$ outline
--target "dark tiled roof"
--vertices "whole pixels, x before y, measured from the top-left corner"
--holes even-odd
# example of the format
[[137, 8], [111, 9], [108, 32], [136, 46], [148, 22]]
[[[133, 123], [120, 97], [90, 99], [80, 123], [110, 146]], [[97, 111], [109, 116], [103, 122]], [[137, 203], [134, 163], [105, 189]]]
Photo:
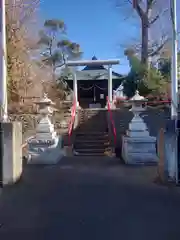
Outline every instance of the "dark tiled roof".
[[[93, 66], [92, 64], [91, 66], [87, 66], [82, 69], [82, 71], [97, 70], [95, 71], [100, 70], [106, 70], [106, 68], [102, 65], [95, 65]], [[122, 77], [122, 75], [113, 71], [112, 72], [113, 75], [118, 77]], [[93, 55], [92, 60], [98, 60], [96, 56], [94, 56]]]
[[[93, 66], [92, 64], [91, 66], [87, 66], [82, 69], [82, 71], [87, 70], [104, 70], [105, 69], [103, 65], [95, 65]], [[98, 60], [95, 55], [94, 57], [93, 55], [92, 60]]]

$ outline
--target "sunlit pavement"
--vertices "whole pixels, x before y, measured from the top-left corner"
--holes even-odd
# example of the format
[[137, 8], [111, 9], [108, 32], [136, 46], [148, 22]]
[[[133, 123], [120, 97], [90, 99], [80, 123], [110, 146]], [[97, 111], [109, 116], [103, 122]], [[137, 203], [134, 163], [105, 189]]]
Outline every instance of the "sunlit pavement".
[[0, 196], [0, 239], [5, 240], [15, 239], [22, 240], [47, 240], [71, 240], [75, 239], [80, 240], [111, 240], [118, 239], [129, 240], [133, 239], [142, 240], [180, 240], [180, 190], [179, 188], [156, 185], [153, 181], [155, 177], [156, 173], [155, 167], [127, 167], [118, 163], [117, 161], [99, 158], [87, 159], [70, 158], [62, 160], [58, 166], [40, 167], [26, 167], [21, 181], [15, 186], [6, 188]]

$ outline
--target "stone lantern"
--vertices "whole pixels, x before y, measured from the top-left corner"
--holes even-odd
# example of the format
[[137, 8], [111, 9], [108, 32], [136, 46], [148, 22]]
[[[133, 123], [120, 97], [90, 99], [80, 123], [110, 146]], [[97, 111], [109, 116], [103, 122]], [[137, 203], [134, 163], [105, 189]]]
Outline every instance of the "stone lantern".
[[55, 142], [56, 136], [57, 138], [56, 133], [54, 129], [54, 125], [51, 122], [50, 118], [53, 114], [54, 110], [53, 109], [53, 105], [55, 105], [47, 96], [47, 94], [44, 94], [44, 97], [38, 102], [35, 103], [39, 106], [38, 107], [40, 115], [40, 120], [38, 126], [37, 124], [36, 133], [36, 138], [40, 140], [54, 140]]
[[127, 135], [132, 137], [135, 136], [135, 137], [140, 136], [149, 136], [149, 131], [148, 133], [147, 127], [143, 120], [140, 116], [140, 113], [144, 111], [146, 109], [141, 106], [146, 102], [147, 102], [147, 99], [146, 99], [142, 96], [139, 95], [139, 91], [136, 91], [134, 96], [130, 99], [130, 103], [132, 103], [132, 107], [130, 110], [133, 114], [134, 115], [129, 125], [129, 130], [127, 131]]
[[47, 97], [47, 94], [44, 94], [44, 96], [40, 101], [35, 103], [39, 106], [40, 120], [36, 129], [36, 133], [35, 137], [29, 140], [28, 143], [29, 163], [34, 164], [53, 164], [58, 162], [62, 156], [62, 140], [61, 136], [58, 136], [54, 129], [54, 125], [52, 124], [50, 118], [48, 117], [52, 116], [53, 112], [53, 107], [51, 107], [55, 104]]
[[129, 129], [127, 130], [126, 135], [122, 137], [122, 156], [125, 162], [129, 164], [150, 163], [156, 163], [158, 158], [157, 159], [156, 150], [156, 138], [149, 135], [149, 132], [147, 127], [140, 115], [140, 113], [144, 111], [143, 104], [148, 100], [144, 98], [145, 97], [139, 95], [139, 91], [136, 91], [135, 95], [130, 99], [130, 103], [132, 104], [132, 108], [130, 110], [133, 114], [134, 115], [129, 125]]

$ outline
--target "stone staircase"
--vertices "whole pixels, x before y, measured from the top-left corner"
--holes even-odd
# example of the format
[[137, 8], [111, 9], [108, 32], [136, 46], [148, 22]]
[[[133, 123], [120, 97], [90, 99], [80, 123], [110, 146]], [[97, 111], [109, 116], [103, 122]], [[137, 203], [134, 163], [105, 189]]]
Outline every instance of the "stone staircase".
[[109, 140], [107, 124], [106, 110], [84, 109], [79, 111], [79, 126], [76, 130], [75, 138], [74, 143], [74, 155], [79, 156], [111, 156], [112, 154], [112, 148]]

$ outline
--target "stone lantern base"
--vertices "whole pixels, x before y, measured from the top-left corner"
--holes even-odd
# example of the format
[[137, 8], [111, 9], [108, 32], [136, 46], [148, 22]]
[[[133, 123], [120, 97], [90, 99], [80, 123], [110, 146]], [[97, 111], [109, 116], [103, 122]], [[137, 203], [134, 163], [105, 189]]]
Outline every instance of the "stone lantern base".
[[141, 137], [135, 137], [123, 136], [122, 139], [122, 157], [126, 164], [144, 164], [157, 163], [158, 159], [156, 152], [156, 138], [151, 136]]
[[64, 153], [62, 147], [62, 137], [60, 136], [58, 136], [52, 140], [43, 140], [31, 139], [28, 144], [28, 154], [29, 158], [28, 160], [28, 164], [55, 164], [59, 162], [60, 160], [64, 155]]

